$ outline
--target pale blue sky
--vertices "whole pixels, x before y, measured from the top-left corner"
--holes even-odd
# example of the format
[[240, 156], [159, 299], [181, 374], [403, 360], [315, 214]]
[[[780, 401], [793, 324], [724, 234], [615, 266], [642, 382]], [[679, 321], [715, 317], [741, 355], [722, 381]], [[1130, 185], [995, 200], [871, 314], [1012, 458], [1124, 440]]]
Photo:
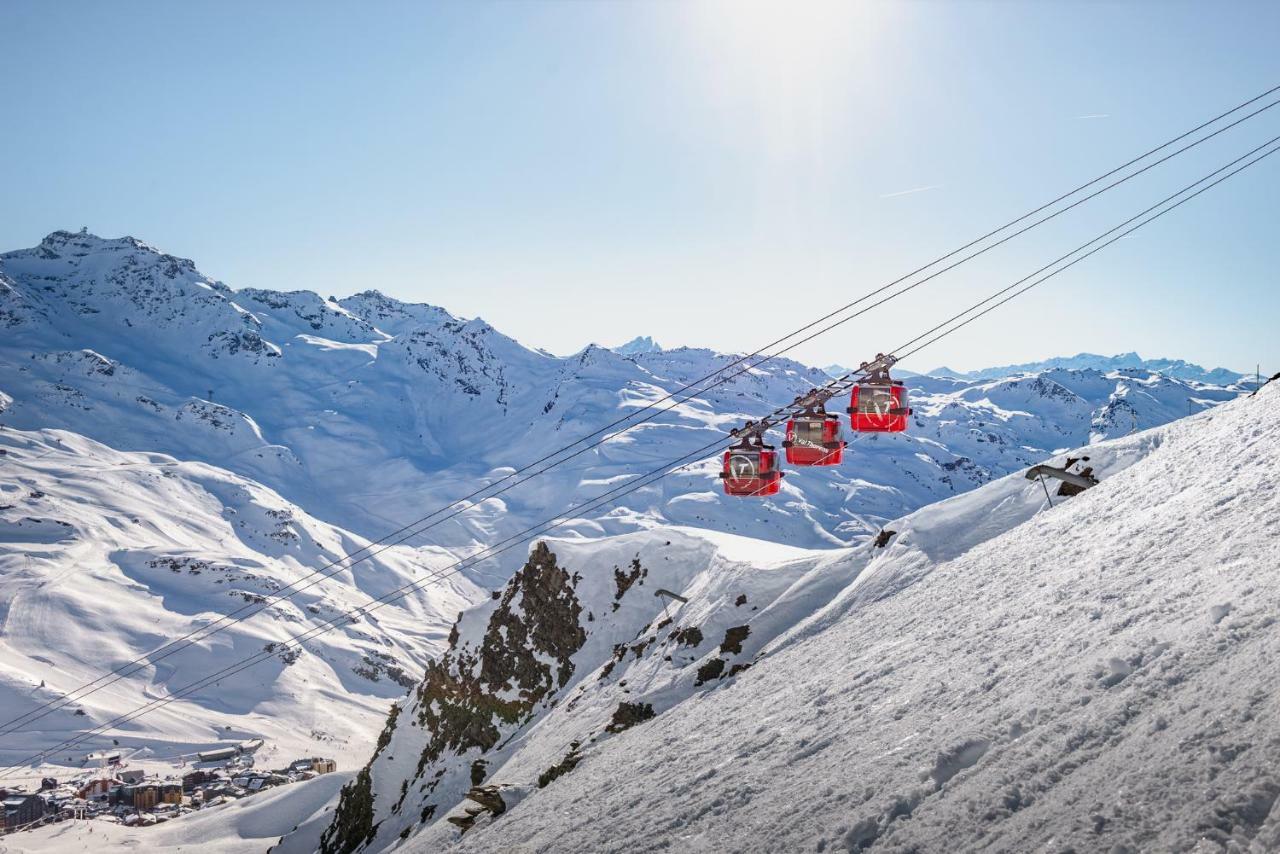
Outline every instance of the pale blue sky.
[[[55, 3], [9, 0], [0, 6], [0, 88], [7, 115], [0, 150], [0, 249], [27, 247], [57, 227], [136, 236], [195, 262], [234, 287], [306, 288], [340, 296], [370, 287], [485, 319], [524, 342], [560, 353], [649, 333], [664, 344], [749, 350], [1279, 82], [1278, 3], [702, 3], [696, 2], [308, 3]], [[1277, 214], [1279, 154], [943, 343], [909, 367], [978, 367], [1088, 350], [1178, 357], [1241, 369], [1280, 369]], [[1009, 282], [1280, 131], [1279, 106], [1195, 152], [900, 301], [796, 351], [806, 361], [852, 363], [908, 338], [937, 318]]]

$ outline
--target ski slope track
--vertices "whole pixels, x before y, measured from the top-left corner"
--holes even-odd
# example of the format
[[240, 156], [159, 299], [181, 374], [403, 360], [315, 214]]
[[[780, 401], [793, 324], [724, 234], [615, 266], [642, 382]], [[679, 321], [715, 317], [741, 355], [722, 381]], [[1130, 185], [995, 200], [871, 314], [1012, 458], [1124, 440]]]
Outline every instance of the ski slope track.
[[[753, 557], [743, 540], [689, 530], [636, 534], [593, 543], [546, 541], [498, 598], [462, 616], [447, 653], [391, 718], [369, 766], [345, 788], [323, 850], [586, 852], [696, 851], [1273, 851], [1280, 847], [1280, 625], [1280, 491], [1280, 388], [1270, 387], [1205, 414], [1086, 448], [1100, 485], [1048, 507], [1040, 485], [1017, 474], [895, 520], [887, 545]], [[687, 604], [652, 595], [658, 586], [680, 593]], [[510, 633], [542, 640], [508, 646]]]

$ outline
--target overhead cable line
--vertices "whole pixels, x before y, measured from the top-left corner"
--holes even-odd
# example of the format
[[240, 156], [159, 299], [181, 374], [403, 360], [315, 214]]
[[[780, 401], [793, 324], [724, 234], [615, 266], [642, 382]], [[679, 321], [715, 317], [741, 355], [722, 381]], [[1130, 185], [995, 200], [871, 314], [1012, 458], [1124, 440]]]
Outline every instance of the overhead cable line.
[[[474, 502], [426, 525], [426, 521], [483, 495], [482, 501], [499, 496], [533, 478], [559, 466], [672, 409], [886, 303], [1157, 166], [1280, 104], [1280, 100], [1271, 102], [1060, 209], [943, 268], [791, 344], [660, 409], [655, 407], [799, 334], [920, 273], [1098, 183], [1279, 90], [1278, 85], [1013, 220], [797, 330], [690, 383], [533, 462], [350, 553], [327, 562], [273, 593], [266, 602], [248, 603], [109, 672], [0, 725], [0, 735], [7, 734], [138, 671], [292, 597], [341, 572], [459, 516], [479, 503]], [[487, 491], [651, 409], [649, 415], [485, 496]]]
[[[135, 719], [285, 651], [301, 647], [303, 643], [332, 629], [352, 622], [385, 605], [398, 600], [429, 583], [457, 573], [475, 562], [488, 559], [573, 521], [578, 515], [561, 515], [537, 524], [475, 555], [464, 558], [451, 566], [432, 571], [430, 576], [405, 585], [274, 646], [184, 687], [164, 698], [158, 698], [138, 708], [1, 770], [0, 777], [7, 776], [24, 765], [77, 745], [110, 728]], [[1059, 261], [1078, 253], [1142, 217], [1147, 216], [1120, 233], [1058, 268], [1047, 273], [997, 302], [908, 351], [895, 361], [918, 352], [1083, 260], [1280, 150], [1280, 137], [1276, 137], [1179, 191], [1065, 255]], [[613, 502], [662, 478], [703, 459], [708, 451], [723, 446], [723, 438], [710, 443], [646, 474], [636, 480], [610, 490], [570, 510], [579, 514]], [[837, 394], [858, 383], [851, 372], [843, 378], [834, 379], [824, 386]], [[944, 322], [944, 327], [1009, 290], [1005, 288]], [[1161, 210], [1155, 210], [1214, 177], [1221, 176]], [[783, 406], [764, 418], [772, 420], [793, 407]], [[1263, 149], [1268, 149], [1226, 173], [1221, 173]]]

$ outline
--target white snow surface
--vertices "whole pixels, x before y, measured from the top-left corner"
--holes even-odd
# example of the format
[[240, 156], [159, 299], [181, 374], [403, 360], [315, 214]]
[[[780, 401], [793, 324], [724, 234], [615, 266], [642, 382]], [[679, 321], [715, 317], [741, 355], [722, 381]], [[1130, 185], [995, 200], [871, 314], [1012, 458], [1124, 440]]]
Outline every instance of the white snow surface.
[[[720, 566], [682, 576], [690, 603], [673, 615], [677, 626], [710, 617], [722, 627], [730, 607], [721, 598], [741, 588], [760, 609], [745, 616], [752, 669], [695, 689], [689, 683], [694, 658], [658, 634], [658, 653], [627, 657], [607, 680], [577, 671], [585, 699], [556, 705], [516, 739], [524, 744], [488, 771], [490, 781], [508, 787], [514, 805], [496, 820], [484, 815], [466, 835], [438, 820], [408, 839], [406, 850], [542, 851], [1272, 851], [1280, 849], [1280, 623], [1280, 489], [1280, 389], [1269, 388], [1208, 413], [1087, 449], [1102, 480], [1095, 488], [1047, 507], [1038, 483], [1013, 476], [889, 524], [899, 532], [883, 550], [870, 545], [779, 564]], [[628, 701], [652, 701], [658, 715], [617, 735], [600, 736], [597, 724], [626, 690]], [[539, 789], [535, 773], [559, 759], [571, 738], [587, 744], [575, 769]], [[619, 538], [596, 548], [637, 551], [653, 576], [664, 569], [660, 542]], [[555, 544], [569, 570], [610, 557]], [[703, 564], [687, 541], [673, 539], [682, 563]], [[659, 580], [680, 585], [680, 570], [671, 570]]]
[[[183, 462], [161, 454], [121, 453], [72, 432], [0, 430], [4, 477], [0, 484], [0, 644], [0, 718], [7, 722], [52, 701], [60, 709], [0, 738], [0, 763], [7, 766], [159, 697], [167, 696], [215, 672], [327, 621], [454, 560], [445, 551], [391, 546], [354, 570], [337, 566], [314, 586], [272, 603], [276, 591], [366, 545], [366, 540], [317, 519], [256, 482], [201, 462]], [[259, 764], [279, 764], [320, 751], [349, 767], [363, 758], [392, 701], [421, 675], [424, 664], [443, 649], [449, 622], [484, 593], [461, 576], [454, 576], [309, 641], [295, 660], [272, 659], [48, 758], [5, 782], [33, 783], [46, 773], [61, 778], [80, 769], [87, 752], [117, 746], [134, 765], [173, 774], [185, 755], [252, 738], [264, 738]], [[267, 608], [73, 703], [60, 700], [67, 693], [238, 609], [261, 604]]]

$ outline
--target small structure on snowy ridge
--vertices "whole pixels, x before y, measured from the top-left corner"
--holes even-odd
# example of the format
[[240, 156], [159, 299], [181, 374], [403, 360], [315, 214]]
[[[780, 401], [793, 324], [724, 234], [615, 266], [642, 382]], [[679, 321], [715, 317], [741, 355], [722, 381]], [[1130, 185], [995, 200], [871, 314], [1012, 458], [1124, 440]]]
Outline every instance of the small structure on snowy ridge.
[[[1067, 496], [1076, 494], [1098, 484], [1098, 480], [1092, 473], [1092, 468], [1087, 468], [1080, 473], [1069, 472], [1066, 467], [1062, 468], [1042, 464], [1034, 466], [1025, 473], [1026, 480], [1034, 480], [1044, 477], [1051, 477], [1063, 482], [1057, 494]], [[1068, 467], [1076, 461], [1068, 460]]]

